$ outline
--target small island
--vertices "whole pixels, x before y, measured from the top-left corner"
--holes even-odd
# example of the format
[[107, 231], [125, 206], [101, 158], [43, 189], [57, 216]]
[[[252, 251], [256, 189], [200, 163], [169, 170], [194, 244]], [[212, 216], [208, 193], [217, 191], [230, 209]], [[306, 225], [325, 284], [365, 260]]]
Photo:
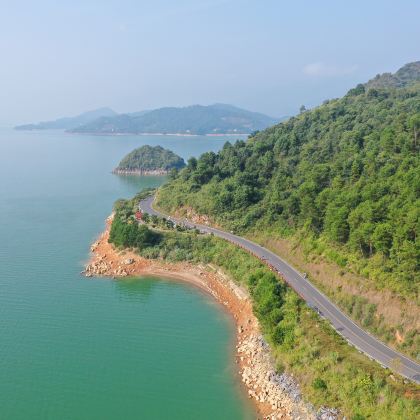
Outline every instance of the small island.
[[148, 145], [146, 145], [132, 151], [122, 159], [118, 166], [113, 171], [114, 174], [123, 175], [166, 175], [172, 170], [179, 170], [185, 166], [184, 160], [173, 152], [160, 146], [153, 147]]

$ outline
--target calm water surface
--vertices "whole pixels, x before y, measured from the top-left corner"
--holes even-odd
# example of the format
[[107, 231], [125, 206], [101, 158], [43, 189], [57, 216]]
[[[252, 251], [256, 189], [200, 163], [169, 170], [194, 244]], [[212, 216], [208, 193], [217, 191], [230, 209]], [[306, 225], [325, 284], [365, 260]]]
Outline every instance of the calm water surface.
[[86, 279], [79, 274], [88, 256], [89, 245], [101, 231], [115, 199], [132, 195], [143, 187], [159, 185], [163, 179], [158, 177], [117, 177], [110, 173], [121, 158], [135, 147], [145, 144], [166, 146], [186, 158], [210, 150], [219, 150], [227, 139], [223, 138], [157, 136], [133, 137], [72, 136], [59, 132], [17, 132], [3, 128], [0, 132], [0, 419], [232, 419], [253, 418], [253, 412], [236, 383], [232, 355], [233, 323], [208, 296], [189, 286], [162, 279], [150, 279], [115, 281], [104, 279]]

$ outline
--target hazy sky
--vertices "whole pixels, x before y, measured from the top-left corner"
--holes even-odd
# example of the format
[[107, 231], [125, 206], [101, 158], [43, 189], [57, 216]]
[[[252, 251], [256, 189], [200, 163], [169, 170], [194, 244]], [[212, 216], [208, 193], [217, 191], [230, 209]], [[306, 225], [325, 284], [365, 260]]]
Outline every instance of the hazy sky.
[[110, 106], [119, 113], [159, 107], [224, 102], [276, 116], [295, 114], [301, 104], [311, 107], [328, 98], [340, 96], [357, 83], [365, 81], [380, 72], [393, 71], [409, 61], [420, 60], [420, 0], [289, 1], [275, 0], [53, 0], [11, 1], [0, 0], [0, 82], [1, 86], [0, 124], [4, 125], [50, 119], [65, 115], [72, 115], [102, 106]]

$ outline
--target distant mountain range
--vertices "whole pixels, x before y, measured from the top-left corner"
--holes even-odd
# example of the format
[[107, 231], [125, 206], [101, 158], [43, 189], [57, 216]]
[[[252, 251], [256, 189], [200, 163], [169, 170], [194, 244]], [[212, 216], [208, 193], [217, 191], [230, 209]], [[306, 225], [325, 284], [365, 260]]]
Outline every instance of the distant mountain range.
[[81, 114], [74, 117], [66, 117], [51, 121], [42, 122], [35, 124], [28, 124], [16, 126], [15, 129], [20, 130], [34, 130], [57, 129], [70, 130], [89, 123], [98, 119], [102, 117], [108, 117], [117, 116], [118, 114], [110, 108], [104, 107], [91, 111], [85, 112]]
[[167, 107], [154, 110], [123, 114], [119, 114], [108, 108], [103, 108], [85, 113], [73, 118], [63, 118], [58, 120], [36, 124], [31, 124], [14, 127], [20, 130], [49, 129], [64, 129], [72, 133], [115, 134], [245, 134], [264, 129], [280, 121], [264, 114], [248, 111], [231, 105], [221, 104], [208, 105], [210, 106], [195, 105], [184, 107]]

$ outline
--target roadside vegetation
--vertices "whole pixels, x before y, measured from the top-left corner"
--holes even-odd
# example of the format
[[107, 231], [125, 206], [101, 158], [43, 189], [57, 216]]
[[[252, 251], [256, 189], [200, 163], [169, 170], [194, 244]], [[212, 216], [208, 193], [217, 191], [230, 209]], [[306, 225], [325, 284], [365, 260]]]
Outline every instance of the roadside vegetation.
[[[361, 292], [390, 292], [399, 299], [401, 310], [396, 325], [387, 324], [366, 297], [342, 293], [339, 304], [365, 327], [413, 358], [419, 358], [420, 338], [417, 323], [404, 313], [404, 301], [419, 302], [420, 252], [420, 63], [412, 63], [393, 75], [375, 78], [373, 82], [351, 89], [343, 98], [331, 100], [318, 107], [251, 136], [247, 141], [228, 142], [219, 153], [209, 152], [188, 161], [187, 167], [172, 176], [170, 181], [159, 190], [157, 205], [169, 213], [190, 212], [208, 217], [210, 221], [226, 229], [254, 239], [286, 239], [299, 245], [309, 259], [318, 257], [366, 280], [360, 287]], [[334, 298], [336, 292], [332, 286], [326, 293]]]
[[349, 419], [389, 419], [416, 418], [419, 414], [418, 398], [420, 390], [416, 385], [406, 383], [353, 349], [324, 321], [301, 300], [296, 293], [257, 259], [238, 247], [211, 235], [203, 235], [194, 230], [187, 230], [181, 226], [176, 226], [169, 220], [143, 215], [144, 223], [140, 224], [134, 219], [138, 203], [148, 192], [139, 193], [133, 200], [119, 200], [115, 205], [115, 216], [112, 224], [109, 241], [119, 248], [133, 248], [143, 257], [175, 262], [186, 261], [193, 263], [214, 264], [221, 268], [235, 281], [248, 288], [253, 302], [254, 312], [259, 320], [264, 334], [271, 347], [278, 370], [293, 374], [300, 384], [305, 398], [317, 406], [325, 405], [338, 408]]

